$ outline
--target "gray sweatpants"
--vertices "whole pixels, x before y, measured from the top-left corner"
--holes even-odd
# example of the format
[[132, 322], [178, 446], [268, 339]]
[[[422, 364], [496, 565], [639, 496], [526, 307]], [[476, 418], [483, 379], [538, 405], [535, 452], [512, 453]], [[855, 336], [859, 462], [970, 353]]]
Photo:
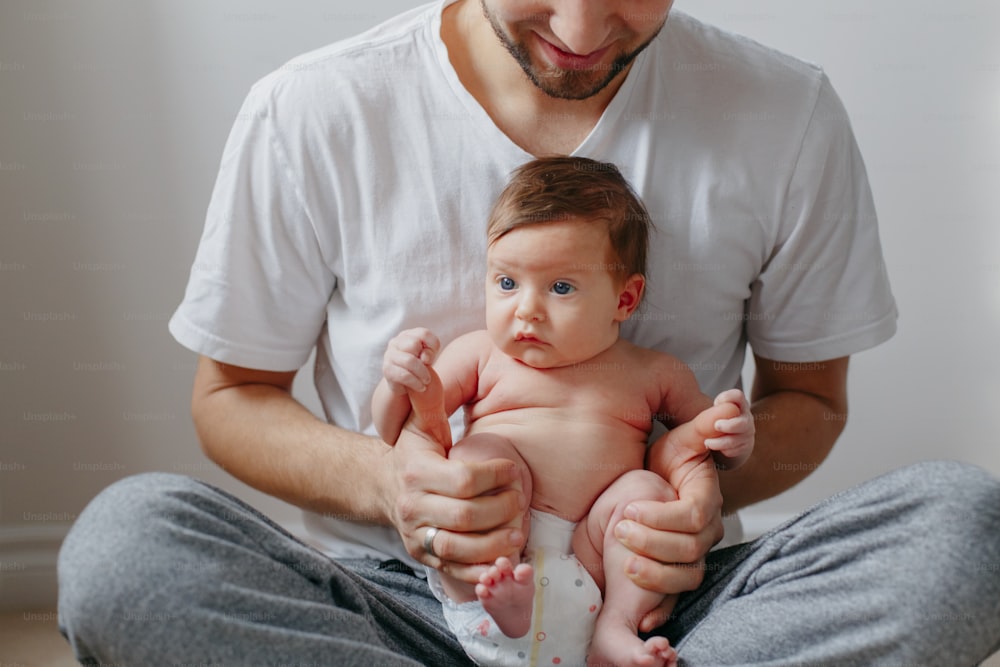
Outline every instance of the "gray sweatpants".
[[[368, 667], [423, 664], [433, 667], [470, 664], [444, 625], [440, 607], [423, 582], [396, 564], [368, 560], [334, 561], [301, 543], [244, 503], [214, 488], [180, 475], [148, 474], [122, 480], [102, 492], [81, 515], [63, 545], [59, 561], [59, 618], [63, 630], [83, 664], [244, 666], [251, 665], [327, 665]], [[977, 664], [1000, 647], [1000, 483], [978, 468], [959, 463], [925, 463], [898, 470], [828, 499], [792, 521], [753, 542], [711, 553], [701, 588], [682, 597], [671, 620], [661, 630], [678, 649], [682, 665], [831, 665], [959, 667]]]

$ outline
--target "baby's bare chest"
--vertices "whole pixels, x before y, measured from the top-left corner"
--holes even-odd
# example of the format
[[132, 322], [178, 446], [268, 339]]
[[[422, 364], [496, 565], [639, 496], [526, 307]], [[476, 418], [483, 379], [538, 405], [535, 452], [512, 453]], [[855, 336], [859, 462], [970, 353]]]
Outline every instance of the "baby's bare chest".
[[550, 409], [562, 412], [591, 415], [599, 414], [628, 421], [648, 421], [655, 407], [654, 398], [656, 391], [646, 373], [641, 369], [611, 362], [582, 363], [561, 368], [541, 371], [519, 364], [511, 364], [481, 376], [479, 398], [476, 402], [476, 412], [483, 415], [506, 410], [531, 408]]

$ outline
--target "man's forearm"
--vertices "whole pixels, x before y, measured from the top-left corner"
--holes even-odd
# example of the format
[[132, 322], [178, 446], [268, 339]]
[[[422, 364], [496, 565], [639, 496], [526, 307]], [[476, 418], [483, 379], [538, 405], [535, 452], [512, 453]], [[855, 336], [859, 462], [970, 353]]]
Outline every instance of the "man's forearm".
[[[378, 439], [360, 435], [321, 421], [282, 388], [262, 383], [235, 384], [203, 382], [197, 382], [193, 412], [196, 428], [204, 450], [209, 457], [240, 480], [264, 492], [306, 509], [343, 518], [384, 524], [388, 523], [392, 494], [382, 487], [388, 482], [382, 473], [388, 468], [378, 461], [388, 455], [389, 447]], [[215, 364], [203, 359], [203, 364]]]
[[749, 505], [774, 496], [792, 487], [813, 472], [830, 452], [846, 421], [846, 412], [834, 412], [828, 403], [812, 395], [792, 391], [775, 393], [752, 403], [756, 429], [755, 447], [753, 453], [745, 464], [737, 470], [720, 472], [720, 484], [724, 499], [723, 514], [729, 514]]

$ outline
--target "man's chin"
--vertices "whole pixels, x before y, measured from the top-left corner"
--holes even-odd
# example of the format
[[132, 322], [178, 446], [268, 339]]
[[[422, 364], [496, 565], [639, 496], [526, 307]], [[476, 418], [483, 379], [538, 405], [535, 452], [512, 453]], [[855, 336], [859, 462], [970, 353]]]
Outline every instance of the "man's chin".
[[559, 99], [574, 100], [584, 100], [595, 96], [607, 87], [614, 79], [620, 71], [604, 73], [591, 70], [553, 70], [540, 74], [533, 70], [526, 72], [533, 84], [548, 96]]

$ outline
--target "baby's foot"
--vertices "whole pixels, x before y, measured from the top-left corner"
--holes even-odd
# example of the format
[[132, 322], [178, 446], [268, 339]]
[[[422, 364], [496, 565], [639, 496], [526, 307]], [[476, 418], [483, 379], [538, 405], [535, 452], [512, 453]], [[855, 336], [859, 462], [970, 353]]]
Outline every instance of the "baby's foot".
[[512, 638], [522, 637], [527, 633], [530, 627], [534, 593], [533, 568], [527, 564], [520, 564], [515, 567], [507, 557], [500, 557], [481, 577], [474, 590], [484, 608], [494, 620], [505, 635]]
[[625, 667], [676, 667], [677, 663], [676, 653], [665, 637], [652, 637], [644, 641], [637, 636], [637, 632], [626, 623], [617, 624], [603, 623], [599, 620], [588, 656], [588, 666], [593, 667], [602, 667], [610, 665], [619, 665]]

